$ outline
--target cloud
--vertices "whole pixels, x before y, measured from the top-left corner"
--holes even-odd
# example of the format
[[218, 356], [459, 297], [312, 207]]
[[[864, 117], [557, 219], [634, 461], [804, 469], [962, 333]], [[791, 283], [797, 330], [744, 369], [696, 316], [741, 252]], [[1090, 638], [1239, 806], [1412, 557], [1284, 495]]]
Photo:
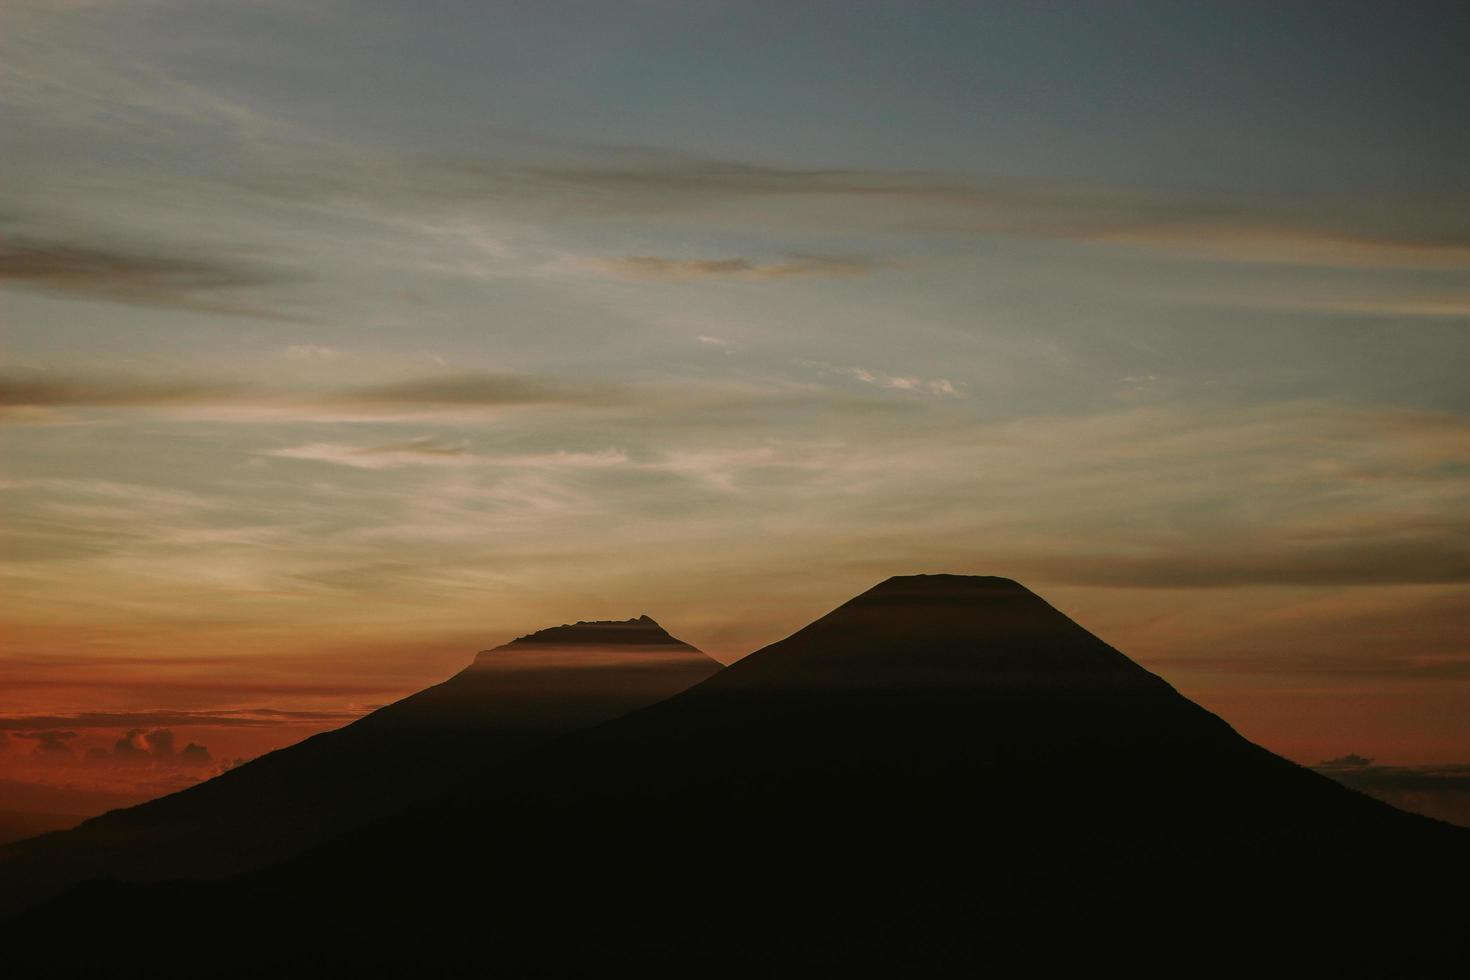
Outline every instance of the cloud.
[[400, 442], [358, 447], [329, 443], [318, 443], [269, 451], [264, 455], [330, 463], [365, 469], [378, 469], [408, 465], [459, 465], [473, 461], [474, 457], [463, 445], [446, 444], [427, 438], [422, 438]]
[[[28, 372], [0, 373], [0, 422], [41, 425], [95, 423], [87, 409], [146, 411], [161, 417], [226, 423], [419, 421], [468, 422], [518, 409], [599, 412], [606, 418], [642, 418], [677, 427], [731, 424], [797, 408], [838, 407], [893, 410], [877, 400], [840, 395], [819, 385], [703, 379], [634, 384], [498, 372], [440, 374], [372, 384], [337, 387], [270, 387], [220, 381], [182, 381]], [[455, 457], [453, 445], [395, 443], [358, 447], [327, 443], [295, 448], [314, 457], [350, 457], [366, 467], [374, 458], [421, 462], [432, 456], [442, 462]], [[912, 379], [888, 379], [894, 388]], [[948, 394], [931, 385], [930, 394]]]
[[[1149, 665], [1160, 669], [1240, 675], [1316, 677], [1445, 681], [1470, 679], [1470, 656], [1427, 656], [1414, 653], [1337, 655], [1316, 651], [1298, 653], [1258, 652], [1250, 656], [1224, 656], [1154, 657], [1149, 659]], [[1312, 585], [1336, 583], [1306, 582]]]
[[1311, 767], [1318, 772], [1361, 792], [1403, 809], [1464, 826], [1470, 826], [1470, 765], [1408, 766], [1375, 765], [1374, 760], [1355, 754], [1349, 754], [1338, 759], [1328, 760]]
[[778, 280], [819, 277], [826, 278], [853, 278], [869, 275], [881, 265], [868, 258], [813, 255], [797, 255], [781, 261], [764, 262], [743, 258], [703, 259], [679, 259], [644, 255], [596, 260], [595, 265], [607, 274], [626, 278], [683, 281], [726, 278], [756, 280]]
[[893, 375], [860, 367], [835, 365], [820, 361], [798, 360], [797, 364], [815, 369], [821, 373], [838, 375], [881, 388], [926, 394], [938, 397], [960, 398], [964, 397], [956, 384], [947, 379], [939, 378], [927, 379], [906, 375]]
[[333, 360], [341, 356], [341, 352], [333, 347], [311, 344], [299, 344], [286, 347], [283, 353], [288, 359], [304, 361], [324, 361]]
[[71, 758], [72, 750], [68, 743], [78, 737], [77, 732], [68, 730], [48, 730], [44, 731], [15, 732], [15, 738], [35, 741], [34, 755], [42, 756]]
[[[178, 758], [181, 765], [192, 767], [210, 766], [214, 761], [207, 747], [190, 742], [180, 751]], [[232, 760], [226, 764], [226, 768], [232, 768], [239, 760]]]
[[393, 406], [401, 405], [442, 406], [581, 405], [614, 403], [628, 394], [619, 386], [598, 382], [573, 382], [528, 375], [504, 373], [460, 373], [356, 388], [328, 395], [324, 401], [346, 404]]
[[190, 742], [182, 751], [175, 751], [175, 736], [172, 730], [135, 728], [129, 730], [114, 742], [111, 749], [95, 747], [87, 751], [86, 762], [93, 765], [143, 766], [169, 768], [193, 768], [210, 766], [214, 762], [207, 747]]
[[230, 712], [190, 711], [108, 712], [90, 712], [48, 715], [16, 715], [0, 716], [0, 734], [9, 731], [17, 733], [16, 737], [37, 738], [46, 733], [33, 730], [65, 728], [73, 738], [78, 731], [98, 729], [153, 729], [176, 725], [196, 727], [273, 727], [284, 724], [325, 721], [348, 721], [359, 717], [361, 712], [337, 711], [290, 711], [262, 708], [253, 708]]
[[1274, 224], [1221, 221], [1216, 223], [1176, 224], [1171, 223], [1077, 233], [1078, 239], [1148, 249], [1196, 259], [1354, 269], [1470, 270], [1470, 241], [1402, 238], [1340, 232], [1287, 223]]
[[249, 390], [237, 385], [76, 377], [41, 376], [37, 377], [0, 377], [0, 407], [139, 406], [218, 402], [239, 396]]
[[[846, 220], [874, 220], [920, 230], [1065, 240], [1106, 247], [1137, 249], [1189, 259], [1360, 269], [1470, 269], [1470, 240], [1431, 229], [1420, 231], [1383, 225], [1381, 214], [1342, 200], [1321, 204], [1019, 179], [973, 179], [922, 172], [855, 169], [795, 169], [683, 156], [660, 149], [625, 150], [617, 163], [520, 167], [503, 174], [544, 181], [557, 202], [598, 210], [656, 211], [662, 209], [715, 208], [734, 198], [773, 198], [783, 201], [782, 221], [814, 220], [828, 226]], [[663, 271], [661, 263], [672, 262], [668, 276], [689, 263], [688, 277], [700, 275], [698, 264], [648, 257], [651, 276]], [[814, 212], [794, 206], [797, 200], [815, 205], [829, 202], [843, 210]], [[852, 198], [888, 202], [884, 208], [853, 209]], [[739, 273], [735, 265], [705, 274]]]
[[[221, 421], [263, 418], [341, 420], [394, 418], [409, 414], [436, 414], [516, 407], [611, 407], [666, 397], [659, 393], [599, 381], [576, 381], [513, 373], [475, 373], [443, 374], [400, 381], [328, 389], [278, 388], [220, 381], [175, 381], [112, 376], [19, 372], [0, 376], [0, 417], [14, 422], [49, 421], [58, 410], [96, 408], [150, 409]], [[412, 453], [415, 447], [398, 445], [397, 451]]]
[[1403, 319], [1428, 321], [1470, 319], [1470, 295], [1432, 292], [1403, 295], [1372, 294], [1355, 296], [1339, 290], [1334, 296], [1306, 290], [1279, 292], [1275, 295], [1262, 291], [1253, 291], [1248, 295], [1207, 295], [1199, 298], [1210, 305], [1233, 309], [1277, 311], [1310, 315], [1376, 319]]
[[1459, 528], [1446, 535], [1427, 533], [1405, 536], [1363, 537], [1330, 544], [1301, 540], [1265, 546], [1245, 541], [1202, 548], [1196, 543], [1184, 553], [1161, 549], [1148, 554], [1077, 555], [1025, 562], [1045, 572], [1048, 580], [1078, 585], [1130, 588], [1188, 589], [1270, 585], [1420, 585], [1470, 582], [1470, 529]]
[[277, 319], [286, 319], [280, 314], [231, 295], [240, 290], [292, 281], [296, 278], [274, 269], [232, 260], [68, 243], [10, 242], [0, 243], [0, 284], [8, 283], [59, 295], [136, 305]]

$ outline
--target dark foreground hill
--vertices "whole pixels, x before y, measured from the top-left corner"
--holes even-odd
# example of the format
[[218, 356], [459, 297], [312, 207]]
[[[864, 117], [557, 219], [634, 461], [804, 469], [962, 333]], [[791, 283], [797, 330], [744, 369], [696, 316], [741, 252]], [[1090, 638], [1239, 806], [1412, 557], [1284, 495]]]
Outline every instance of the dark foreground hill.
[[[491, 975], [953, 976], [1115, 972], [1177, 975], [1464, 976], [1467, 836], [1463, 831], [1389, 808], [1266, 752], [1010, 580], [920, 575], [889, 580], [794, 634], [663, 703], [553, 742], [490, 770], [454, 796], [368, 825], [264, 872], [222, 883], [90, 887], [12, 922], [3, 936], [19, 961], [72, 971], [163, 973]], [[93, 935], [95, 952], [65, 947], [64, 935]], [[171, 943], [147, 939], [160, 922], [170, 924]]]
[[471, 665], [447, 681], [379, 709], [349, 725], [274, 752], [179, 793], [88, 820], [77, 828], [14, 844], [0, 851], [0, 913], [34, 902], [70, 883], [102, 876], [140, 881], [223, 876], [279, 861], [342, 832], [409, 805], [433, 799], [474, 770], [526, 750], [551, 737], [601, 722], [667, 697], [715, 673], [721, 664], [672, 637], [647, 616], [620, 622], [586, 622], [550, 628], [478, 654]]

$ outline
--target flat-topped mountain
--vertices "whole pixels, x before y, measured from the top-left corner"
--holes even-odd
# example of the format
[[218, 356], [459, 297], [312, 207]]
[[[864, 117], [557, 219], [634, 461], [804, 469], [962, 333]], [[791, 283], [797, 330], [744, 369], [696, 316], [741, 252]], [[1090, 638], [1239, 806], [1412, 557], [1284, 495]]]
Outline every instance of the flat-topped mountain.
[[[281, 865], [223, 883], [78, 891], [13, 923], [21, 949], [55, 949], [54, 935], [102, 922], [110, 935], [132, 936], [161, 908], [191, 929], [206, 909], [222, 910], [259, 941], [249, 950], [251, 970], [474, 972], [508, 975], [665, 974], [955, 976], [1113, 969], [1156, 975], [1451, 975], [1466, 965], [1466, 898], [1456, 887], [1470, 868], [1470, 834], [1375, 802], [1263, 750], [1013, 581], [992, 578], [913, 576], [887, 580], [797, 632], [661, 703], [540, 745], [441, 798], [360, 827]], [[208, 951], [151, 951], [147, 971], [189, 973]], [[71, 952], [70, 966], [88, 966], [85, 952]]]
[[577, 646], [596, 644], [620, 647], [647, 647], [655, 649], [678, 648], [688, 651], [694, 651], [693, 647], [673, 637], [647, 614], [624, 621], [585, 621], [548, 628], [517, 638], [499, 649], [509, 649], [524, 645], [553, 646], [565, 644]]
[[213, 877], [262, 866], [407, 805], [431, 799], [490, 764], [526, 750], [554, 736], [606, 720], [674, 694], [720, 669], [720, 664], [670, 635], [648, 616], [621, 622], [588, 622], [552, 627], [478, 654], [471, 665], [448, 680], [371, 713], [349, 725], [271, 753], [179, 793], [89, 820], [74, 829], [12, 844], [0, 851], [0, 913], [39, 899], [63, 885], [94, 876], [153, 881], [177, 877]]

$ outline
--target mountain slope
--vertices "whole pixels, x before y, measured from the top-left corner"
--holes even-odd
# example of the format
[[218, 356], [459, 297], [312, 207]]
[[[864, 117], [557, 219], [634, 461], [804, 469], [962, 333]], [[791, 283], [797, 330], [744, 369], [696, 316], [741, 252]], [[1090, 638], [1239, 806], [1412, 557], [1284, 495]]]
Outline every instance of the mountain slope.
[[0, 911], [35, 901], [63, 884], [103, 876], [137, 880], [220, 876], [278, 861], [334, 835], [408, 805], [438, 795], [478, 767], [516, 754], [559, 734], [591, 725], [669, 696], [714, 673], [721, 666], [645, 617], [621, 622], [585, 622], [546, 629], [477, 655], [472, 665], [446, 681], [373, 712], [352, 724], [269, 754], [187, 790], [89, 820], [77, 828], [9, 846], [0, 858]]
[[[317, 973], [377, 968], [562, 976], [622, 969], [702, 975], [942, 975], [1116, 967], [1149, 973], [1433, 974], [1464, 966], [1464, 896], [1438, 897], [1435, 885], [1470, 871], [1465, 832], [1391, 809], [1262, 750], [1017, 584], [1004, 579], [916, 575], [887, 581], [792, 635], [671, 699], [508, 760], [447, 798], [358, 829], [288, 863], [223, 884], [77, 893], [13, 926], [31, 938], [79, 921], [133, 934], [116, 909], [226, 909], [267, 941], [252, 950], [251, 969], [289, 969], [309, 956]], [[187, 954], [168, 967], [198, 973], [199, 954]]]

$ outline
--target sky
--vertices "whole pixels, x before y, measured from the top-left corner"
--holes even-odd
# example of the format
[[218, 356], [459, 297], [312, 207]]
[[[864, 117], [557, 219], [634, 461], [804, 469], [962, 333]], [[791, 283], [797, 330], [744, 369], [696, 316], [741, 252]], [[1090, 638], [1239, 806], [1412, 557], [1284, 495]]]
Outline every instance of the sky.
[[445, 678], [486, 648], [555, 623], [647, 615], [726, 663], [778, 639], [889, 575], [938, 571], [1012, 576], [1268, 748], [1305, 763], [1352, 758], [1460, 774], [1470, 758], [1470, 78], [1470, 8], [1454, 3], [485, 2], [333, 0], [0, 0], [0, 784], [16, 808], [88, 812], [177, 787]]

